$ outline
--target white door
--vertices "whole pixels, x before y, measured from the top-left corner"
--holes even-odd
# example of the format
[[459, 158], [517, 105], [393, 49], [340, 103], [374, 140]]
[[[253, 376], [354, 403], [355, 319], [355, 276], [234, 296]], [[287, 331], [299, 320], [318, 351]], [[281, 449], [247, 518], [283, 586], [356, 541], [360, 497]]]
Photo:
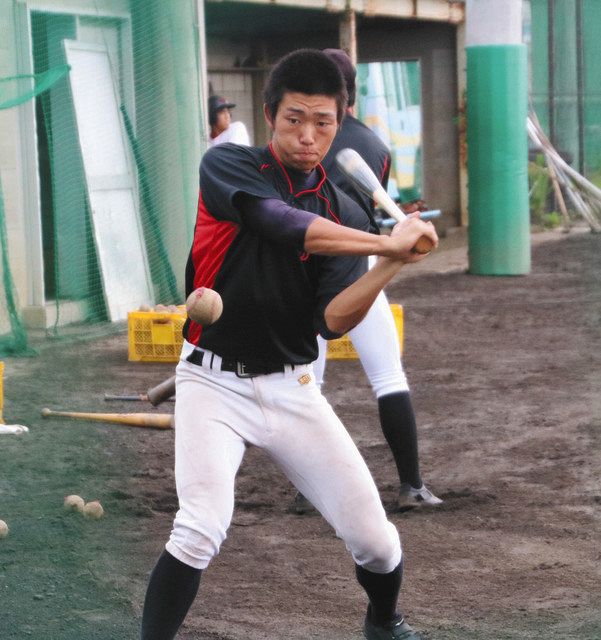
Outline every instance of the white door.
[[127, 312], [136, 309], [142, 304], [152, 303], [152, 290], [142, 229], [137, 206], [134, 174], [120, 113], [115, 82], [106, 46], [65, 40], [64, 45], [67, 62], [72, 67], [69, 75], [88, 196], [92, 217], [92, 223], [107, 309], [111, 322], [127, 318]]

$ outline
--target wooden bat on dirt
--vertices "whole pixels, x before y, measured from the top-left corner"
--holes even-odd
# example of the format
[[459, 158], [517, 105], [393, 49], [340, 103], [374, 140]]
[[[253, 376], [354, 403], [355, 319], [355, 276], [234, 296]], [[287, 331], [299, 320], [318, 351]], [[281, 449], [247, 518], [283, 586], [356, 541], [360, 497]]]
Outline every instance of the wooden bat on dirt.
[[[354, 149], [346, 148], [339, 151], [336, 156], [336, 160], [340, 168], [356, 187], [374, 200], [376, 204], [399, 222], [405, 219], [406, 215], [388, 194], [375, 175], [360, 155]], [[433, 247], [432, 241], [426, 236], [421, 236], [413, 248], [413, 252], [425, 254], [430, 252]]]
[[169, 429], [173, 426], [173, 414], [135, 413], [104, 413], [84, 412], [54, 411], [47, 408], [43, 408], [41, 414], [44, 417], [63, 417], [75, 419], [116, 423], [146, 428]]
[[105, 401], [113, 400], [130, 401], [149, 401], [153, 406], [157, 406], [163, 402], [170, 400], [175, 393], [175, 376], [172, 376], [156, 386], [149, 388], [145, 394], [120, 395], [106, 394], [104, 397]]

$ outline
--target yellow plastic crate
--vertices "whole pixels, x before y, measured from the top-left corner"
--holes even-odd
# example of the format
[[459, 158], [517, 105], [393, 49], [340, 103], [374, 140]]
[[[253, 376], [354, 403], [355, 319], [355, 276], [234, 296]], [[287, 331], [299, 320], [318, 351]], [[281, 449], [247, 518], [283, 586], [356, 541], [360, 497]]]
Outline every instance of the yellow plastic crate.
[[[340, 338], [328, 341], [327, 359], [356, 359], [358, 356], [347, 333]], [[397, 329], [400, 346], [401, 355], [403, 351], [403, 307], [399, 304], [390, 304], [391, 309]]]
[[182, 329], [187, 317], [185, 313], [145, 311], [134, 311], [128, 313], [128, 361], [157, 362], [178, 362], [183, 340]]

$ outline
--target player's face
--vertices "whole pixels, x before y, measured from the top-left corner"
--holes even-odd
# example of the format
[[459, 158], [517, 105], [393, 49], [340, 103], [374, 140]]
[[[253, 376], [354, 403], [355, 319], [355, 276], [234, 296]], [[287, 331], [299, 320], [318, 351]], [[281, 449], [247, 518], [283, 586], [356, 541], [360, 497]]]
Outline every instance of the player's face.
[[273, 133], [272, 142], [275, 152], [285, 165], [298, 170], [309, 172], [320, 162], [326, 154], [337, 132], [337, 107], [335, 98], [323, 95], [309, 95], [301, 93], [288, 92], [283, 95], [274, 121], [265, 108], [265, 117]]
[[227, 108], [222, 108], [217, 112], [215, 128], [218, 134], [223, 132], [230, 126], [231, 122], [231, 111]]

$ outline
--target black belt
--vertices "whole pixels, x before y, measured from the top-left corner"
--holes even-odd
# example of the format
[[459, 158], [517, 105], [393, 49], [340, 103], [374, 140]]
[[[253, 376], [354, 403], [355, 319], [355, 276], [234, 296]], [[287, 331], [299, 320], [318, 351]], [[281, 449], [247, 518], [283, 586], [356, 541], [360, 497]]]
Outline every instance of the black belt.
[[[221, 361], [220, 371], [233, 372], [240, 378], [248, 378], [275, 373], [283, 373], [285, 370], [285, 364], [274, 365], [248, 364], [234, 360], [223, 358]], [[187, 361], [197, 365], [202, 365], [205, 352], [199, 349], [195, 349], [186, 359]], [[209, 362], [204, 362], [204, 366], [212, 369], [214, 354], [210, 354]]]

